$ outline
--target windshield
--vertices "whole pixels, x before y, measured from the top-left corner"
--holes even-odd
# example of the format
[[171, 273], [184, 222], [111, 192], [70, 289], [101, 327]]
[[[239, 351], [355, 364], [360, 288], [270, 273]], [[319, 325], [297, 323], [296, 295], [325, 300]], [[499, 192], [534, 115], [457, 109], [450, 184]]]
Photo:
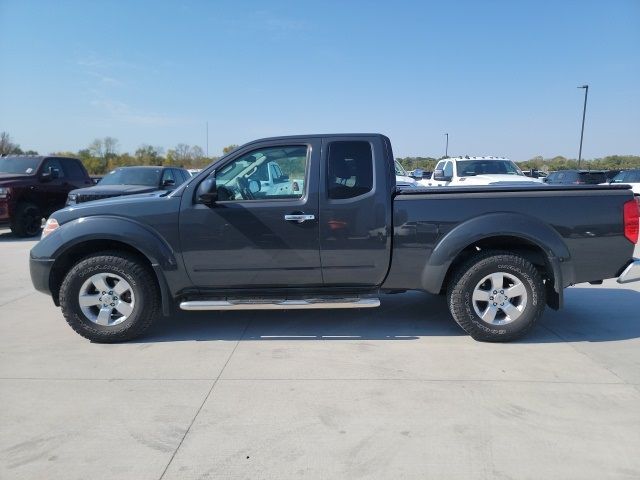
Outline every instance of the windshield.
[[640, 183], [640, 170], [635, 171], [629, 171], [621, 172], [613, 178], [612, 183]]
[[458, 177], [492, 174], [517, 175], [524, 176], [520, 169], [510, 160], [466, 160], [457, 162], [458, 173]]
[[401, 176], [408, 176], [407, 172], [405, 170], [402, 166], [398, 161], [395, 161], [395, 174]]
[[158, 186], [161, 173], [161, 169], [134, 167], [129, 168], [119, 168], [110, 172], [99, 181], [98, 185], [133, 185], [154, 186]]
[[31, 175], [35, 173], [42, 158], [36, 157], [23, 157], [9, 156], [7, 157], [0, 157], [0, 173], [20, 174]]

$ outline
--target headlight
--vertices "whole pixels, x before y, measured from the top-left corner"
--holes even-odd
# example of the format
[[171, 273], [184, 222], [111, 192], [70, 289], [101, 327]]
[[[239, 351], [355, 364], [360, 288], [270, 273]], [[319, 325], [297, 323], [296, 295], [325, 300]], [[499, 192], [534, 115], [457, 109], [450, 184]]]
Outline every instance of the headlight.
[[5, 199], [9, 197], [11, 193], [11, 188], [7, 187], [0, 187], [0, 199]]
[[66, 204], [68, 205], [72, 205], [77, 203], [77, 194], [72, 193], [71, 192], [68, 196]]
[[57, 220], [54, 218], [48, 218], [46, 222], [42, 232], [41, 239], [43, 239], [53, 232], [58, 228], [59, 228], [59, 224]]

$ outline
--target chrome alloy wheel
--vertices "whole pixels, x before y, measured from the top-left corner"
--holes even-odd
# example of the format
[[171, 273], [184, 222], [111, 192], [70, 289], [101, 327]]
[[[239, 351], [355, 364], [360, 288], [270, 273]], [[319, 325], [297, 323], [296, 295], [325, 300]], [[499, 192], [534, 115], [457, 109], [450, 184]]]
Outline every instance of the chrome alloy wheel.
[[92, 276], [85, 281], [80, 289], [78, 299], [81, 310], [88, 320], [94, 323], [104, 326], [115, 326], [125, 321], [132, 313], [135, 303], [135, 297], [131, 285], [121, 276], [111, 273], [99, 273]]
[[485, 322], [494, 325], [506, 325], [518, 319], [524, 311], [527, 305], [528, 297], [525, 285], [516, 277], [510, 274], [503, 272], [497, 272], [484, 277], [476, 286], [473, 292], [472, 297], [473, 306], [476, 314]]

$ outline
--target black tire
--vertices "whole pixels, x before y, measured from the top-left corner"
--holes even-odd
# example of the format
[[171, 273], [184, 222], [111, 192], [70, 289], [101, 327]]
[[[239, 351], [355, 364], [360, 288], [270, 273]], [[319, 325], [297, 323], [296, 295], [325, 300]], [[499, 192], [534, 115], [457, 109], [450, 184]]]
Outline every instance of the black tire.
[[40, 233], [43, 216], [37, 206], [31, 203], [20, 203], [17, 207], [10, 227], [15, 236], [22, 237], [32, 237], [37, 235]]
[[[546, 303], [546, 291], [542, 277], [534, 265], [526, 259], [516, 254], [499, 251], [489, 251], [476, 254], [462, 265], [454, 274], [448, 286], [447, 298], [450, 311], [457, 324], [477, 341], [504, 342], [519, 338], [527, 334], [533, 327], [544, 311]], [[480, 281], [494, 273], [498, 274], [503, 273], [507, 275], [507, 283], [511, 275], [520, 281], [527, 295], [510, 299], [515, 303], [520, 302], [521, 312], [517, 318], [510, 320], [506, 312], [500, 309], [499, 305], [493, 308], [498, 310], [494, 322], [506, 322], [502, 324], [484, 321], [476, 311], [486, 305], [484, 312], [495, 302], [483, 302], [472, 298]], [[487, 294], [493, 294], [491, 286]], [[491, 285], [492, 281], [488, 279], [489, 283], [481, 285]], [[510, 303], [506, 300], [502, 305]]]
[[[149, 267], [143, 264], [137, 257], [121, 251], [105, 251], [86, 257], [75, 264], [66, 275], [62, 283], [59, 296], [62, 312], [68, 324], [80, 335], [94, 342], [103, 343], [112, 343], [130, 340], [143, 334], [151, 325], [158, 315], [161, 299], [155, 276]], [[81, 289], [86, 280], [98, 273], [115, 274], [121, 277], [128, 282], [135, 297], [135, 303], [131, 312], [123, 322], [116, 325], [100, 325], [89, 319], [83, 312], [80, 306], [79, 297]]]

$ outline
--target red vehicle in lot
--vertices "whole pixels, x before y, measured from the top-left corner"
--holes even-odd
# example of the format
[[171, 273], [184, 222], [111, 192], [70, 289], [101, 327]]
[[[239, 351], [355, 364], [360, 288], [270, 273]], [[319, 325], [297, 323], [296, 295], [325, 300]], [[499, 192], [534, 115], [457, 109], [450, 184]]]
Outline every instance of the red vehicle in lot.
[[91, 179], [83, 165], [78, 159], [55, 156], [43, 156], [17, 155], [0, 157], [0, 226], [9, 226], [15, 235], [22, 237], [35, 236], [40, 232], [42, 219], [47, 217], [51, 213], [64, 207], [69, 191], [75, 189], [92, 185]]

